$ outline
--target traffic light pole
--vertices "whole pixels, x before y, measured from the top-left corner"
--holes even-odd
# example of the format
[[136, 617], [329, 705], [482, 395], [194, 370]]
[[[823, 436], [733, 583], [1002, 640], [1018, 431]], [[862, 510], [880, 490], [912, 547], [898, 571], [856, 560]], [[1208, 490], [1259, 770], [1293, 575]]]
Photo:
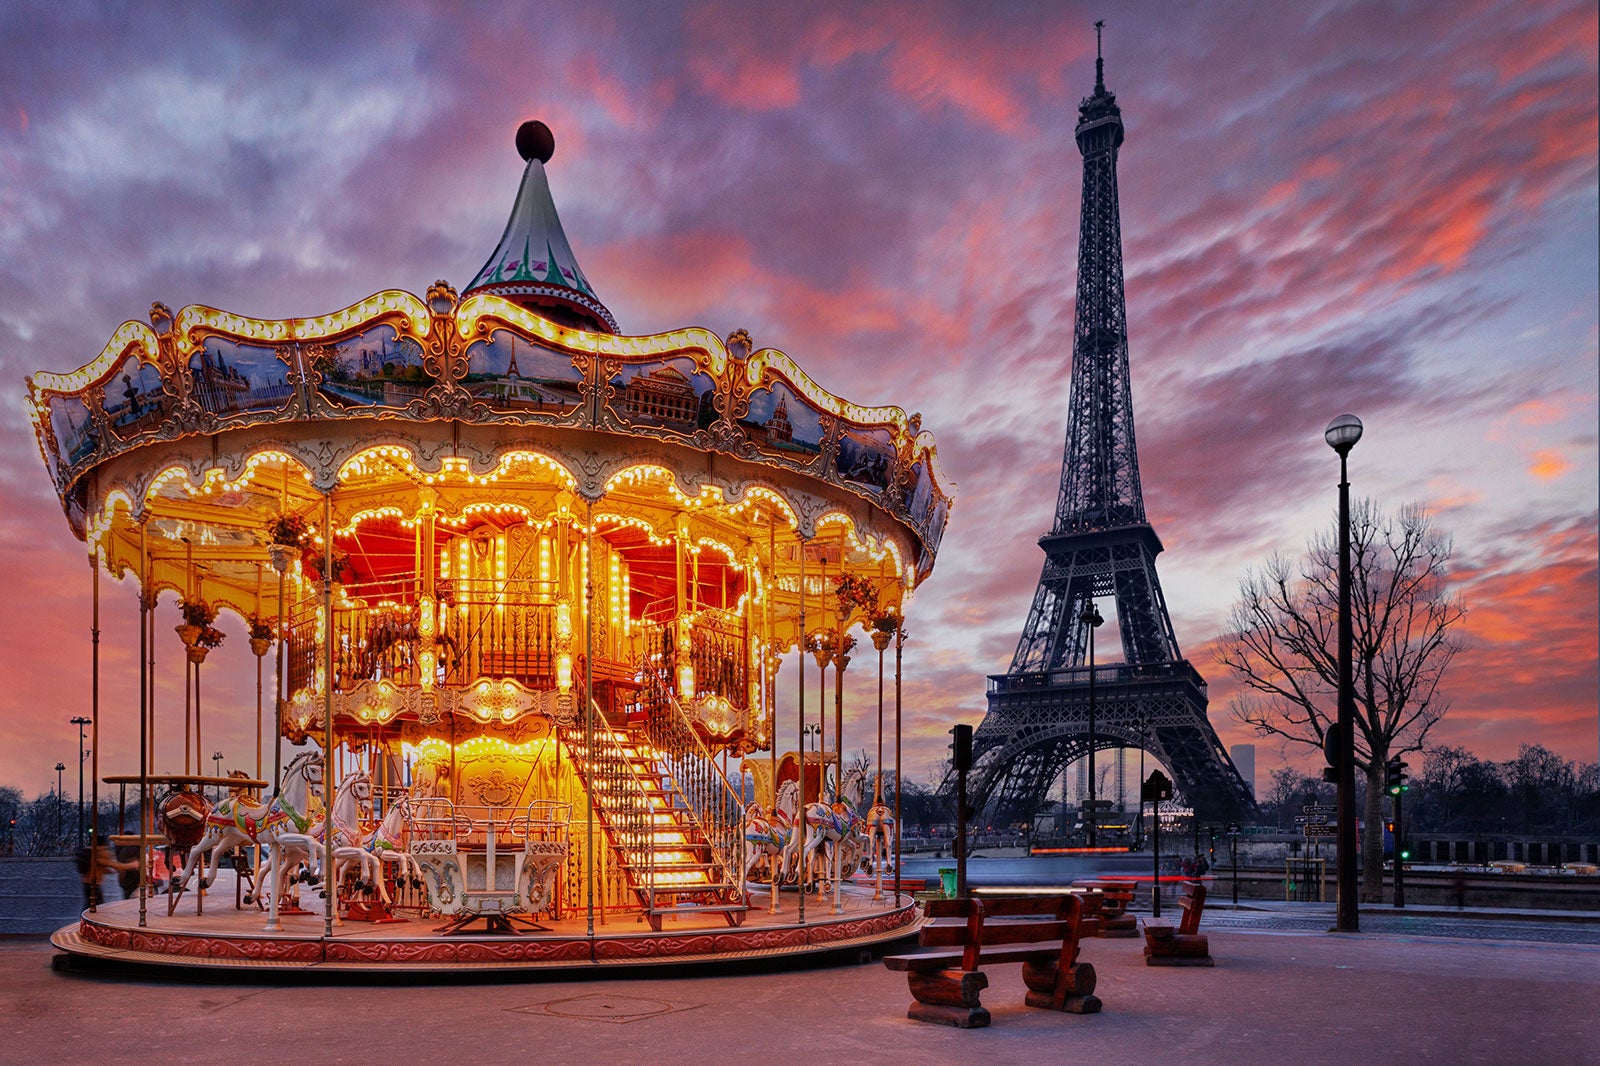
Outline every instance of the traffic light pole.
[[1404, 858], [1405, 852], [1403, 846], [1402, 795], [1403, 789], [1397, 789], [1393, 794], [1395, 822], [1394, 837], [1394, 905], [1397, 909], [1405, 908], [1404, 879]]

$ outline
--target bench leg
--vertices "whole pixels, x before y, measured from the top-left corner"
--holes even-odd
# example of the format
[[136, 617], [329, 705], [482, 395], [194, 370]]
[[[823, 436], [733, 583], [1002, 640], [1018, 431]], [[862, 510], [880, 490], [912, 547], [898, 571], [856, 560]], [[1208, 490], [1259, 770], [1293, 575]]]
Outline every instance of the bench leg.
[[910, 1019], [966, 1028], [987, 1027], [990, 1023], [990, 1012], [980, 1004], [979, 995], [988, 985], [987, 976], [980, 971], [941, 970], [920, 972], [913, 971], [908, 974], [909, 987], [916, 1001], [910, 1006], [907, 1015]]
[[1076, 963], [1063, 972], [1055, 960], [1048, 963], [1023, 962], [1022, 967], [1023, 978], [1029, 990], [1025, 998], [1027, 1005], [1032, 1007], [1080, 1014], [1095, 1013], [1101, 1010], [1103, 1004], [1093, 993], [1097, 983], [1097, 976], [1092, 964]]
[[1204, 934], [1180, 935], [1159, 941], [1148, 941], [1144, 951], [1147, 965], [1156, 966], [1214, 966], [1214, 959], [1209, 955], [1208, 940]]

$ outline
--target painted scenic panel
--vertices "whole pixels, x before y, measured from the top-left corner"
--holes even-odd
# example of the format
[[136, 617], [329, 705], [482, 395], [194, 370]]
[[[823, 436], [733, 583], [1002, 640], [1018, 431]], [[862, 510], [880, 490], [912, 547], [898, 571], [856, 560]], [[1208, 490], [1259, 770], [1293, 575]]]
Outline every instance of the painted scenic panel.
[[819, 453], [823, 435], [821, 411], [801, 396], [787, 383], [780, 380], [751, 394], [748, 412], [741, 425], [751, 441], [764, 451], [807, 463]]
[[582, 402], [583, 373], [574, 364], [572, 355], [534, 343], [509, 330], [495, 330], [487, 340], [475, 342], [467, 349], [468, 367], [462, 385], [474, 398], [497, 409], [562, 416], [578, 408]]
[[77, 396], [54, 394], [49, 397], [50, 425], [55, 437], [60, 458], [65, 467], [70, 469], [91, 456], [99, 449], [100, 440], [89, 407]]
[[933, 498], [933, 481], [930, 464], [925, 453], [912, 465], [911, 476], [912, 487], [908, 505], [908, 516], [919, 529], [923, 527], [928, 518]]
[[717, 418], [714, 406], [715, 382], [710, 376], [697, 370], [693, 360], [685, 357], [674, 357], [648, 362], [623, 365], [609, 381], [613, 392], [607, 402], [612, 414], [629, 425], [667, 429], [687, 434], [710, 425]]
[[121, 439], [126, 440], [155, 428], [165, 421], [172, 407], [172, 398], [165, 392], [163, 380], [157, 367], [140, 359], [135, 355], [129, 355], [104, 384], [103, 407], [112, 431]]
[[195, 400], [208, 411], [217, 414], [280, 409], [286, 406], [294, 392], [288, 378], [290, 367], [274, 348], [242, 344], [222, 337], [207, 337], [202, 348], [189, 359], [190, 391]]
[[835, 465], [840, 478], [880, 495], [887, 487], [894, 473], [896, 456], [892, 429], [883, 427], [869, 429], [855, 426], [846, 426], [840, 436]]
[[401, 337], [392, 326], [378, 325], [360, 334], [333, 343], [309, 345], [305, 351], [308, 369], [321, 376], [317, 386], [318, 394], [342, 407], [382, 406], [403, 407], [424, 394], [434, 381], [424, 371], [422, 345], [412, 337]]

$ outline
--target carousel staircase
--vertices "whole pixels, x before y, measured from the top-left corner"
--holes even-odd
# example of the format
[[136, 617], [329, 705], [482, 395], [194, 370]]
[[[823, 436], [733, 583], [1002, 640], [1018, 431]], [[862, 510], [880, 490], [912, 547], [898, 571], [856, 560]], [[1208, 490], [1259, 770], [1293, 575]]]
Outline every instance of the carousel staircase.
[[576, 756], [573, 762], [594, 800], [596, 817], [613, 846], [629, 888], [638, 896], [644, 917], [654, 931], [660, 931], [666, 916], [719, 915], [732, 927], [741, 924], [748, 910], [731, 863], [720, 857], [692, 810], [644, 739], [602, 723], [593, 732], [594, 752], [589, 752], [582, 727], [568, 726], [560, 729], [562, 743]]

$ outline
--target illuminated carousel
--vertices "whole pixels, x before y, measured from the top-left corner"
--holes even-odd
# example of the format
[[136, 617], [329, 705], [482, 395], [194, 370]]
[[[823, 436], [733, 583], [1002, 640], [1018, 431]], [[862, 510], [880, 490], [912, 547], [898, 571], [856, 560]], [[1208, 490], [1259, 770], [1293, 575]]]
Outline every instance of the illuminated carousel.
[[[884, 802], [885, 732], [898, 768], [901, 617], [914, 589], [930, 573], [951, 500], [929, 433], [897, 407], [862, 407], [826, 392], [781, 351], [693, 328], [649, 336], [623, 336], [570, 251], [546, 183], [554, 138], [530, 121], [516, 135], [526, 166], [508, 225], [492, 256], [462, 293], [439, 281], [423, 297], [390, 290], [323, 317], [262, 321], [196, 305], [123, 325], [87, 367], [28, 380], [35, 431], [73, 532], [91, 554], [98, 634], [101, 573], [133, 577], [138, 585], [140, 750], [106, 778], [141, 797], [140, 829], [117, 842], [138, 844], [145, 892], [89, 911], [53, 939], [67, 953], [163, 965], [420, 968], [586, 966], [839, 950], [900, 937], [917, 919], [898, 870], [893, 808]], [[201, 679], [217, 670], [256, 672], [258, 742], [254, 774], [207, 774]], [[876, 650], [877, 733], [841, 738], [845, 667], [867, 657], [853, 630]], [[247, 620], [249, 649], [227, 646], [215, 620], [225, 610]], [[158, 675], [183, 670], [184, 707], [156, 705]], [[182, 867], [158, 895], [150, 863], [176, 843]], [[155, 765], [156, 736], [182, 732], [183, 767]], [[800, 712], [775, 713], [783, 655], [800, 664], [787, 673]], [[215, 879], [225, 854], [238, 868], [232, 892]], [[206, 786], [227, 782], [229, 798], [208, 803]], [[92, 729], [99, 730], [98, 640]], [[847, 757], [877, 747], [870, 765]]]

